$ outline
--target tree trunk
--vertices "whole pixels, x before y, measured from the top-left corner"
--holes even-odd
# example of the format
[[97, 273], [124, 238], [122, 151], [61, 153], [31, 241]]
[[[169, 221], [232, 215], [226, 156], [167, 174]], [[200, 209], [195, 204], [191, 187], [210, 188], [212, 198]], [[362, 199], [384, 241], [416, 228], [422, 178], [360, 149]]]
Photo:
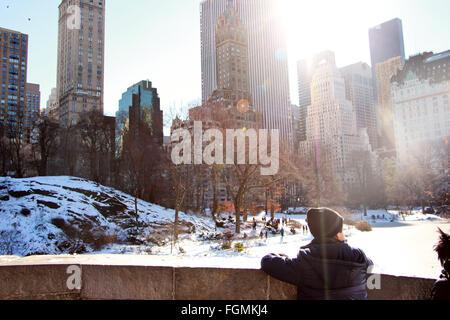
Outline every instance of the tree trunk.
[[236, 218], [236, 228], [235, 230], [236, 234], [240, 234], [240, 205], [239, 203], [235, 203], [235, 210], [236, 214], [235, 212]]
[[171, 252], [172, 254], [172, 250], [175, 246], [178, 240], [178, 236], [177, 229], [179, 217], [179, 205], [176, 205], [175, 212], [175, 217], [173, 229], [173, 238]]
[[139, 218], [138, 205], [138, 201], [137, 194], [136, 192], [135, 201], [135, 212], [136, 226], [137, 232], [139, 229]]
[[[16, 177], [19, 178], [23, 178], [22, 165], [22, 161], [20, 153], [21, 148], [20, 145], [18, 146], [16, 146], [16, 161], [17, 159], [16, 166]], [[18, 143], [20, 143], [19, 141]]]
[[215, 165], [212, 169], [213, 181], [213, 202], [212, 215], [215, 222], [216, 222], [216, 214], [219, 214], [219, 208], [218, 189], [218, 178]]
[[271, 217], [274, 221], [275, 217], [274, 207], [273, 198], [273, 192], [271, 188], [270, 193], [270, 205]]

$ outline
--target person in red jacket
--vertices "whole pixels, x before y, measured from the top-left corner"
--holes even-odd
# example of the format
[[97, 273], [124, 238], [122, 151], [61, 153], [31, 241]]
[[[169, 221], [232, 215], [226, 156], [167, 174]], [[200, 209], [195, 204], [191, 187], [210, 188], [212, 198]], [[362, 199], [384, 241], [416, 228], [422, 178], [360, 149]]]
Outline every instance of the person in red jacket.
[[277, 279], [298, 286], [298, 300], [368, 300], [367, 289], [368, 268], [374, 264], [361, 249], [353, 248], [346, 244], [343, 232], [343, 217], [337, 212], [327, 208], [318, 208], [307, 211], [307, 222], [314, 239], [309, 245], [301, 248], [296, 258], [292, 259], [285, 255], [271, 254], [264, 257], [261, 262], [262, 270]]

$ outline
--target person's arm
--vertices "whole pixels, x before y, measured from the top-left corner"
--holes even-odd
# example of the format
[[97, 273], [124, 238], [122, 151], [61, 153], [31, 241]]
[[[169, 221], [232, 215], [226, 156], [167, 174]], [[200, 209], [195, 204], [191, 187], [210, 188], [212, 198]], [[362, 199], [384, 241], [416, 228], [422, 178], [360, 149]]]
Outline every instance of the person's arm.
[[288, 258], [286, 255], [271, 254], [264, 256], [261, 262], [261, 269], [271, 276], [279, 280], [293, 284], [299, 286], [300, 284], [300, 273], [299, 262], [298, 258], [292, 259]]

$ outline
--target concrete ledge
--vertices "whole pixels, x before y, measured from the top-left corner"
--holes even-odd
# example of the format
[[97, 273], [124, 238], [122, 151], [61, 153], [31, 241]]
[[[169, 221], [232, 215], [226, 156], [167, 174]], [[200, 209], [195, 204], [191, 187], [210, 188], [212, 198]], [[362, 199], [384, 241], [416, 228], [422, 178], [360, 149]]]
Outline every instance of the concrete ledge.
[[267, 275], [263, 272], [259, 270], [233, 269], [190, 268], [177, 268], [175, 271], [175, 300], [206, 300], [211, 299], [216, 300], [266, 300], [268, 296], [267, 279]]
[[24, 266], [0, 266], [0, 299], [6, 300], [35, 299], [51, 300], [68, 299], [80, 299], [81, 295], [81, 290], [69, 290], [67, 287], [67, 280], [69, 275], [66, 272], [68, 266], [60, 265], [26, 265]]
[[[179, 259], [165, 258], [150, 256], [97, 255], [93, 256], [48, 256], [21, 258], [15, 257], [0, 257], [0, 300], [17, 300], [21, 299], [40, 300], [147, 300], [296, 300], [298, 288], [270, 277], [260, 270], [253, 269], [207, 268], [190, 268], [179, 264]], [[369, 300], [420, 300], [429, 298], [430, 290], [435, 280], [381, 275], [381, 290], [368, 290]], [[70, 290], [67, 285], [67, 281], [70, 276], [67, 272], [69, 266], [77, 266], [81, 272], [81, 288]]]
[[81, 299], [109, 300], [173, 300], [173, 268], [165, 267], [127, 266], [108, 266], [88, 265], [82, 267], [82, 282]]

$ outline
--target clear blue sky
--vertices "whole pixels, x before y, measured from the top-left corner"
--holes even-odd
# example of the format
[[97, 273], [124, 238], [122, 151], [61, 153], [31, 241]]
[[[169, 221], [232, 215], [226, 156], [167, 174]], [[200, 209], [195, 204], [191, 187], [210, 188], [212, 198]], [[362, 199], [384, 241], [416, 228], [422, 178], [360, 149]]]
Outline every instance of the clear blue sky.
[[[163, 110], [174, 104], [187, 103], [201, 97], [200, 19], [199, 0], [106, 0], [105, 94], [105, 113], [113, 115], [117, 109], [121, 94], [131, 85], [143, 79], [150, 79], [159, 92]], [[335, 50], [338, 67], [360, 61], [370, 63], [368, 28], [398, 16], [403, 21], [406, 56], [425, 51], [442, 51], [450, 49], [450, 0], [279, 0], [280, 12], [286, 25], [290, 71], [291, 98], [293, 103], [298, 103], [295, 62], [301, 58], [310, 58], [314, 53], [326, 49]], [[0, 0], [0, 26], [29, 34], [29, 54], [28, 81], [40, 84], [42, 97], [41, 107], [44, 107], [52, 87], [56, 86], [58, 6], [62, 0]]]

